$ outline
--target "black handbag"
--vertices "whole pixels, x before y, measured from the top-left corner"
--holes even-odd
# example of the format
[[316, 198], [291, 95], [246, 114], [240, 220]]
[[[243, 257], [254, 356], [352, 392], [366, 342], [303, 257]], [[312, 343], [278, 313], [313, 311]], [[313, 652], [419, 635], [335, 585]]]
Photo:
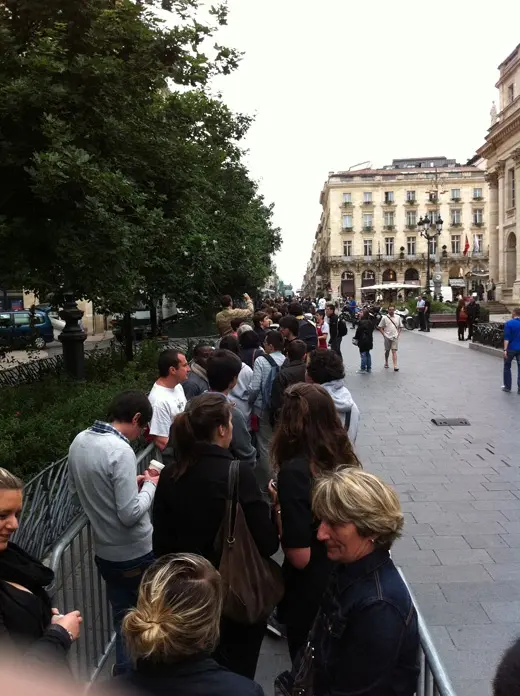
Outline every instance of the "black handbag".
[[307, 640], [305, 647], [295, 662], [298, 665], [290, 671], [284, 671], [275, 678], [274, 685], [274, 692], [275, 696], [314, 696], [314, 649], [313, 644], [318, 623], [321, 617], [321, 609], [315, 619]]

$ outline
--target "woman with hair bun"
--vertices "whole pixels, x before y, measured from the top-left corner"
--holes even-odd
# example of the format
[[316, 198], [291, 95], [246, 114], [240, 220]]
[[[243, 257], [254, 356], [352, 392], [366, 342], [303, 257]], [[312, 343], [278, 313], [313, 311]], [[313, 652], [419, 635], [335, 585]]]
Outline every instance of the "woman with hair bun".
[[[172, 437], [175, 449], [175, 461], [162, 470], [157, 488], [153, 512], [153, 549], [157, 558], [172, 553], [198, 553], [218, 568], [221, 556], [216, 549], [216, 541], [226, 509], [229, 472], [233, 457], [229, 450], [233, 431], [231, 413], [233, 406], [223, 394], [209, 392], [190, 400], [184, 412], [176, 417], [172, 427]], [[214, 657], [220, 664], [235, 672], [253, 680], [267, 622], [250, 625], [240, 624], [224, 616], [220, 626], [220, 642]], [[248, 528], [261, 556], [268, 558], [276, 552], [279, 544], [276, 527], [270, 516], [269, 506], [262, 496], [252, 466], [240, 461], [238, 495]]]
[[128, 684], [144, 694], [159, 696], [174, 694], [185, 696], [263, 696], [263, 691], [259, 685], [218, 665], [210, 656], [218, 643], [223, 594], [220, 575], [209, 561], [198, 555], [185, 553], [165, 556], [158, 560], [145, 572], [140, 588], [136, 608], [130, 611], [123, 620], [122, 631], [128, 651], [134, 662], [134, 669], [130, 674], [120, 677], [120, 684]]

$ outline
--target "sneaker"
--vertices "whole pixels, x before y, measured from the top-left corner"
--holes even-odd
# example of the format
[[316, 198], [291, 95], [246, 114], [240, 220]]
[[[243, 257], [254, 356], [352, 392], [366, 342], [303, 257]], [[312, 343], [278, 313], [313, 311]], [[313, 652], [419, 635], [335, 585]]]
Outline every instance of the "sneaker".
[[365, 374], [365, 370], [364, 369], [360, 369], [356, 371], [356, 374]]
[[269, 618], [267, 624], [267, 631], [272, 635], [278, 638], [285, 638], [285, 633], [282, 624], [278, 621], [274, 611]]
[[[511, 389], [506, 387], [507, 386], [502, 386], [501, 388], [503, 392], [510, 393], [511, 391]], [[519, 392], [520, 394], [520, 389]]]

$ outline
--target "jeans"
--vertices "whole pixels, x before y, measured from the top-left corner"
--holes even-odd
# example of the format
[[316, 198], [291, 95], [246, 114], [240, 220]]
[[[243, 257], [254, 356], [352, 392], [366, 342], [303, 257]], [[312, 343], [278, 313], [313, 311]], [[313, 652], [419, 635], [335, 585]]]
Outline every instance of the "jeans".
[[360, 351], [361, 361], [361, 370], [366, 370], [367, 372], [371, 371], [372, 364], [370, 351]]
[[115, 674], [121, 674], [131, 670], [131, 662], [126, 654], [121, 634], [121, 626], [123, 618], [129, 609], [136, 605], [139, 587], [144, 571], [154, 562], [154, 554], [150, 552], [144, 556], [126, 561], [115, 562], [95, 557], [95, 562], [102, 577], [106, 584], [107, 596], [112, 608], [113, 623], [116, 634], [116, 657]]
[[256, 446], [258, 457], [257, 463], [255, 469], [255, 475], [259, 486], [263, 494], [267, 492], [269, 482], [272, 476], [269, 460], [269, 447], [273, 432], [270, 420], [270, 415], [269, 411], [265, 410], [258, 415], [258, 430], [256, 434]]
[[512, 363], [516, 358], [517, 366], [517, 384], [519, 392], [520, 390], [520, 350], [514, 350], [512, 351], [508, 350], [506, 359], [504, 359], [504, 373], [503, 377], [504, 381], [504, 385], [507, 389], [511, 390], [512, 386], [512, 372], [511, 367]]
[[338, 337], [334, 339], [331, 339], [329, 344], [331, 349], [335, 352], [342, 358], [341, 349], [341, 345], [342, 337]]

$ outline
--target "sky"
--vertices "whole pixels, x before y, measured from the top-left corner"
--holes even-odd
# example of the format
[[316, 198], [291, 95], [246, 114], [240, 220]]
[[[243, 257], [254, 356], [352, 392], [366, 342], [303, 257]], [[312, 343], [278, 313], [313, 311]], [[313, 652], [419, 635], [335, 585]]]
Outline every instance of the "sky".
[[498, 66], [520, 42], [520, 2], [516, 0], [495, 0], [491, 3], [472, 0], [393, 0], [229, 0], [228, 26], [219, 31], [218, 42], [239, 49], [245, 54], [237, 72], [214, 81], [214, 88], [222, 92], [224, 101], [233, 109], [256, 117], [243, 146], [247, 149], [246, 161], [266, 200], [275, 204], [275, 222], [282, 230], [283, 246], [274, 259], [281, 279], [299, 289], [309, 259], [321, 212], [318, 198], [329, 171], [338, 171], [368, 160], [378, 167], [396, 158], [444, 155], [465, 163], [483, 143], [490, 124], [490, 111], [493, 99], [497, 100]]

